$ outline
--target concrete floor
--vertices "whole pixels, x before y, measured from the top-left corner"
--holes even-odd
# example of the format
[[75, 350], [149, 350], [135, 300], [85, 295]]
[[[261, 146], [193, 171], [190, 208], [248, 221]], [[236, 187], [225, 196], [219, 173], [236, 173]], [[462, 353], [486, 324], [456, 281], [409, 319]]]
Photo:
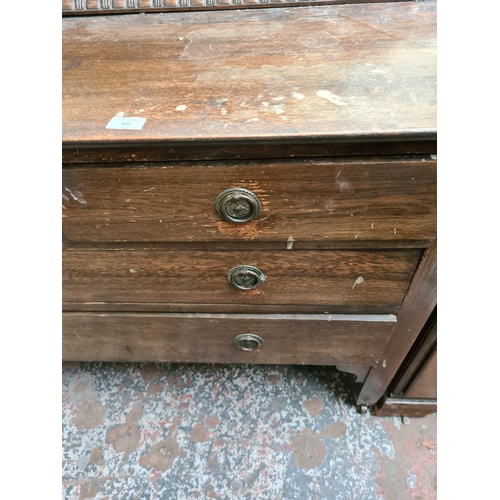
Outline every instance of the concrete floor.
[[63, 499], [136, 500], [233, 499], [244, 500], [359, 500], [431, 500], [437, 498], [436, 453], [436, 415], [430, 415], [422, 419], [383, 418], [358, 414], [352, 403], [353, 376], [324, 367], [267, 366], [175, 365], [78, 363], [63, 365]]

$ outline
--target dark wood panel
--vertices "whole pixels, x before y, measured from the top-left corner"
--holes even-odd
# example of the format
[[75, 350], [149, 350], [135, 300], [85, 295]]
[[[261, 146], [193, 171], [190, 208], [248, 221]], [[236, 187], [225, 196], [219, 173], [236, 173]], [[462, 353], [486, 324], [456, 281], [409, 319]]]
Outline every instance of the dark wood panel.
[[374, 409], [377, 416], [385, 417], [402, 416], [417, 418], [423, 417], [431, 413], [437, 411], [437, 400], [413, 399], [389, 398], [377, 405]]
[[437, 399], [437, 349], [435, 349], [423, 365], [410, 384], [404, 395], [405, 398]]
[[[332, 315], [327, 318], [320, 315], [265, 315], [187, 314], [63, 313], [63, 361], [110, 361], [240, 363], [333, 365], [342, 364], [372, 365], [382, 351], [396, 320], [395, 316], [389, 315], [369, 316]], [[264, 346], [254, 351], [243, 351], [237, 348], [234, 342], [235, 335], [250, 333], [258, 335], [264, 340]]]
[[[402, 301], [420, 257], [421, 250], [362, 252], [348, 251], [326, 252], [295, 252], [291, 251], [257, 252], [175, 252], [75, 250], [63, 252], [63, 300], [75, 302], [97, 301], [102, 302], [139, 302], [211, 304], [234, 304], [301, 305], [305, 304], [367, 308], [365, 312], [370, 312], [371, 307], [397, 308]], [[241, 265], [255, 266], [265, 274], [265, 281], [257, 288], [250, 290], [238, 290], [227, 281], [227, 274], [230, 269]]]
[[[395, 2], [311, 7], [306, 10], [293, 8], [177, 13], [117, 16], [86, 16], [63, 18], [63, 117], [62, 136], [65, 144], [165, 143], [169, 141], [232, 140], [311, 140], [327, 138], [331, 140], [436, 139], [436, 5], [432, 2]], [[107, 130], [106, 125], [116, 115], [147, 118], [142, 130]]]
[[313, 144], [302, 144], [290, 143], [284, 137], [279, 144], [264, 144], [260, 141], [255, 141], [251, 144], [244, 142], [240, 143], [233, 141], [231, 145], [227, 144], [217, 145], [204, 145], [188, 144], [172, 146], [154, 146], [146, 147], [140, 144], [126, 146], [117, 144], [113, 147], [63, 147], [62, 152], [62, 160], [66, 167], [72, 164], [93, 163], [107, 163], [126, 162], [130, 163], [147, 162], [159, 162], [193, 160], [217, 160], [271, 158], [305, 158], [360, 155], [399, 155], [430, 154], [434, 156], [437, 151], [437, 141], [433, 140], [423, 141], [399, 141], [389, 138], [381, 142], [358, 142], [337, 143], [330, 140], [325, 144], [315, 140]]
[[[417, 240], [434, 239], [436, 232], [436, 161], [426, 159], [406, 161], [368, 159], [364, 161], [344, 159], [334, 160], [301, 160], [246, 162], [184, 167], [171, 165], [153, 166], [147, 164], [126, 168], [86, 168], [63, 170], [63, 233], [65, 241], [81, 242], [242, 241], [280, 241], [284, 244], [292, 238], [297, 241], [343, 240], [353, 242], [366, 240], [381, 241]], [[255, 193], [262, 201], [262, 211], [254, 221], [246, 224], [232, 224], [220, 220], [214, 209], [214, 201], [218, 194], [229, 187], [243, 187]]]
[[391, 383], [398, 370], [437, 304], [437, 239], [431, 246], [425, 251], [411, 283], [409, 289], [398, 314], [398, 322], [383, 353], [376, 366], [371, 369], [358, 397], [358, 404], [370, 406], [375, 404], [381, 399]]
[[409, 352], [406, 360], [402, 363], [394, 380], [391, 384], [390, 390], [391, 394], [397, 397], [402, 396], [407, 388], [410, 381], [418, 371], [434, 348], [436, 347], [437, 337], [437, 316], [435, 310], [430, 319]]

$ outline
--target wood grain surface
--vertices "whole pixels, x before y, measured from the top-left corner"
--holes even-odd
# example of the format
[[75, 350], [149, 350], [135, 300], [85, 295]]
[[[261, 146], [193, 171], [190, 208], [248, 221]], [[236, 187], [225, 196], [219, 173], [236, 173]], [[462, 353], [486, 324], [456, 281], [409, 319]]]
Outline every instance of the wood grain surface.
[[377, 366], [372, 367], [358, 397], [357, 403], [369, 406], [374, 405], [382, 398], [392, 382], [399, 368], [404, 361], [413, 344], [426, 324], [437, 304], [437, 240], [434, 240], [431, 246], [426, 249], [413, 278], [398, 315], [398, 321]]
[[[75, 250], [63, 252], [63, 300], [76, 302], [187, 303], [198, 304], [317, 305], [364, 308], [364, 312], [373, 312], [370, 308], [391, 308], [396, 311], [403, 299], [421, 254], [421, 250], [363, 252], [349, 251], [327, 252], [292, 251], [270, 252], [226, 252], [126, 251]], [[227, 274], [230, 269], [240, 265], [253, 265], [265, 273], [266, 279], [259, 287], [251, 290], [238, 290], [227, 281]]]
[[437, 399], [437, 347], [431, 354], [414, 378], [405, 392], [404, 397], [409, 398]]
[[[290, 238], [297, 241], [368, 241], [432, 240], [436, 234], [436, 161], [424, 158], [405, 161], [385, 159], [355, 159], [344, 158], [335, 160], [300, 160], [196, 163], [182, 166], [141, 164], [135, 167], [120, 168], [115, 165], [104, 168], [91, 167], [63, 169], [63, 240], [70, 242], [183, 242], [216, 241], [282, 241], [284, 246]], [[215, 212], [214, 201], [219, 193], [230, 187], [241, 187], [253, 191], [262, 201], [262, 211], [255, 220], [245, 224], [234, 224], [222, 221]]]
[[[69, 145], [183, 142], [242, 139], [249, 142], [261, 140], [289, 141], [322, 139], [367, 140], [436, 138], [436, 6], [434, 2], [372, 3], [313, 7], [114, 16], [84, 16], [63, 18], [63, 144]], [[147, 118], [142, 130], [109, 130], [104, 127], [116, 115]]]
[[[392, 397], [404, 397], [409, 384], [421, 368], [432, 351], [436, 348], [437, 342], [437, 310], [435, 310], [424, 328], [418, 338], [413, 344], [407, 357], [398, 370], [398, 372], [391, 384], [389, 391]], [[423, 396], [415, 396], [418, 397], [425, 397]]]
[[[323, 364], [327, 365], [346, 364], [373, 365], [382, 351], [396, 320], [393, 315], [358, 315], [271, 315], [179, 314], [63, 313], [63, 361], [205, 362], [209, 363]], [[264, 341], [264, 345], [256, 351], [243, 351], [235, 346], [234, 337], [243, 333], [258, 334]]]

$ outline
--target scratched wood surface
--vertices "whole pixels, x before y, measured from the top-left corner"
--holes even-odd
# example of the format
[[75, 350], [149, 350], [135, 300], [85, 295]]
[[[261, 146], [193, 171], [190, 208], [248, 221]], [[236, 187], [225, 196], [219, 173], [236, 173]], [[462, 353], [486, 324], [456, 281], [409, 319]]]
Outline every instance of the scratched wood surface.
[[[355, 364], [371, 366], [375, 364], [397, 319], [392, 315], [302, 315], [196, 314], [70, 313], [63, 313], [62, 358], [66, 361], [134, 361], [164, 362], [245, 363], [298, 364]], [[264, 341], [264, 345], [256, 351], [242, 351], [235, 346], [234, 337], [243, 333], [258, 334]]]
[[[335, 160], [299, 160], [198, 163], [187, 165], [159, 164], [101, 168], [91, 167], [63, 169], [63, 240], [71, 242], [169, 242], [224, 241], [228, 243], [242, 241], [282, 241], [283, 247], [290, 238], [299, 241], [389, 241], [434, 239], [436, 232], [436, 162], [427, 158], [403, 159], [341, 159]], [[256, 219], [246, 224], [235, 224], [222, 221], [214, 210], [214, 201], [219, 193], [230, 187], [241, 187], [253, 191], [262, 201], [262, 211]]]
[[[327, 138], [356, 140], [411, 139], [436, 137], [436, 5], [432, 2], [409, 2], [232, 11], [193, 12], [115, 16], [63, 17], [63, 143], [67, 145], [154, 143], [180, 141], [245, 140], [249, 142], [261, 140], [291, 141]], [[106, 130], [107, 123], [117, 114], [147, 118], [142, 130]]]
[[[277, 251], [271, 252], [240, 252], [104, 251], [96, 250], [76, 250], [63, 252], [63, 301], [80, 301], [181, 303], [262, 304], [310, 304], [365, 308], [364, 312], [372, 312], [371, 307], [391, 307], [396, 311], [403, 299], [421, 254], [421, 250], [362, 252], [364, 251], [310, 252]], [[229, 270], [238, 265], [253, 265], [265, 274], [266, 278], [259, 288], [249, 290], [240, 290], [230, 285], [226, 277]]]

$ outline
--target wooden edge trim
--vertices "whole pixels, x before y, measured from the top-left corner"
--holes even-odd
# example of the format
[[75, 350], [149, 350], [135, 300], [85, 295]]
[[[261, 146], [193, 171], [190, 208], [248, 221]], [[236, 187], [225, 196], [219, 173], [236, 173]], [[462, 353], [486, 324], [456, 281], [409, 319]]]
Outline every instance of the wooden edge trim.
[[420, 418], [437, 411], [437, 400], [433, 399], [406, 399], [389, 397], [380, 402], [375, 405], [374, 410], [375, 415], [382, 417], [404, 416]]

